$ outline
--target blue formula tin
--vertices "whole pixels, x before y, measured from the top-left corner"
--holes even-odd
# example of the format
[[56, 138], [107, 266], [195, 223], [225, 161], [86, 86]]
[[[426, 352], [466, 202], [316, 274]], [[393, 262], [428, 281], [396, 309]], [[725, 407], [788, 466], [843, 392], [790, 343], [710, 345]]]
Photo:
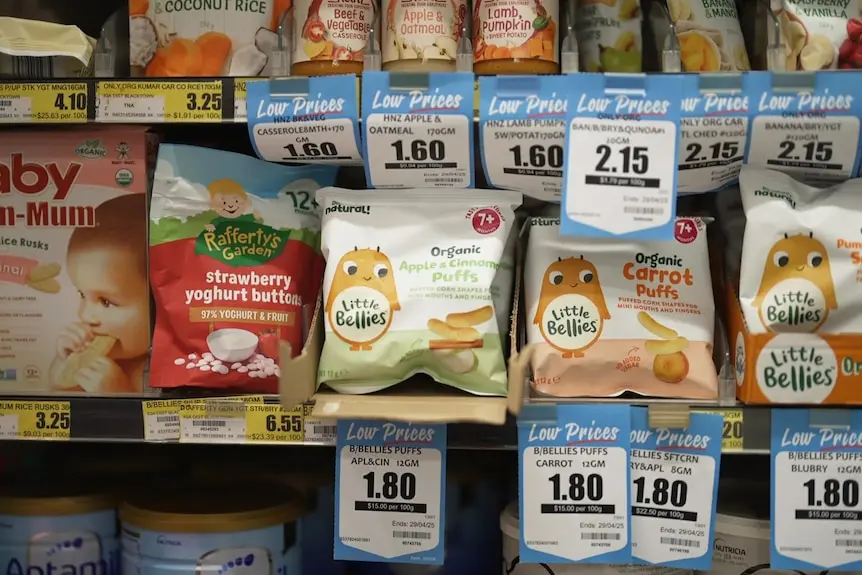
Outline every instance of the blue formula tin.
[[297, 522], [303, 510], [299, 497], [264, 485], [237, 485], [229, 487], [163, 491], [129, 499], [120, 506], [122, 546], [122, 567], [124, 575], [300, 575]]
[[46, 487], [0, 488], [0, 561], [6, 575], [119, 575], [120, 571], [115, 500], [108, 495], [88, 493], [86, 489], [75, 490], [59, 480], [57, 485]]
[[332, 473], [289, 472], [273, 477], [304, 493], [306, 511], [298, 522], [298, 536], [300, 549], [302, 573], [312, 575], [343, 575], [347, 571], [346, 562], [334, 560], [334, 478]]

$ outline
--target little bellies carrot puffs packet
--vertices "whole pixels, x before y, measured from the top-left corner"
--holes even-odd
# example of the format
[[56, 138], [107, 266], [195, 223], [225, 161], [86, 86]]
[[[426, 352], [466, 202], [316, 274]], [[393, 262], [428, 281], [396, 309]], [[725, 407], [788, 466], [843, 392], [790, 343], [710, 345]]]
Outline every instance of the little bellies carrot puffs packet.
[[313, 195], [320, 186], [334, 183], [337, 167], [288, 167], [229, 152], [181, 145], [160, 146], [150, 212], [150, 278], [157, 310], [150, 371], [151, 387], [199, 386], [216, 388], [233, 387], [268, 393], [277, 392], [279, 340], [289, 342], [295, 355], [303, 346], [303, 305], [313, 306], [319, 289], [323, 264], [319, 252], [319, 219]]
[[544, 394], [563, 397], [591, 396], [596, 397], [616, 396], [628, 391], [650, 396], [688, 398], [715, 398], [717, 394], [717, 374], [712, 358], [714, 326], [714, 302], [707, 248], [706, 222], [698, 218], [677, 218], [674, 241], [662, 242], [585, 239], [560, 236], [559, 219], [534, 217], [531, 221], [524, 280], [526, 308], [527, 342], [536, 345], [532, 360], [535, 390]]
[[317, 196], [322, 212], [322, 251], [326, 261], [323, 292], [325, 339], [317, 379], [341, 393], [369, 393], [389, 387], [417, 373], [426, 373], [438, 381], [479, 395], [505, 395], [508, 387], [502, 341], [508, 332], [514, 260], [510, 239], [521, 194], [516, 192], [473, 190], [394, 190], [354, 191], [331, 188], [320, 190]]

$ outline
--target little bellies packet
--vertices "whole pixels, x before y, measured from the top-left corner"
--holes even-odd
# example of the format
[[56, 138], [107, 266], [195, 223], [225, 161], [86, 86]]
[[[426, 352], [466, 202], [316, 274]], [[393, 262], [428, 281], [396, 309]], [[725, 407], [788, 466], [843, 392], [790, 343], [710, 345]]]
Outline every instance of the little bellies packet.
[[150, 210], [150, 278], [157, 310], [150, 370], [151, 387], [196, 386], [276, 393], [278, 385], [278, 342], [287, 341], [296, 355], [303, 348], [303, 306], [313, 307], [319, 288], [323, 263], [319, 251], [319, 217], [313, 195], [318, 188], [334, 183], [337, 167], [288, 167], [229, 152], [182, 145], [160, 146]]
[[528, 344], [535, 344], [532, 363], [535, 390], [543, 394], [561, 397], [613, 397], [629, 391], [648, 396], [709, 399], [717, 397], [717, 371], [712, 359], [714, 331], [714, 302], [707, 247], [706, 221], [699, 218], [676, 218], [674, 240], [665, 242], [582, 239], [559, 235], [560, 218], [533, 217], [531, 223], [525, 268], [524, 285]]
[[322, 211], [322, 251], [326, 261], [323, 293], [325, 336], [317, 380], [342, 393], [369, 393], [390, 387], [417, 373], [426, 373], [438, 381], [478, 395], [506, 395], [507, 381], [503, 342], [508, 333], [514, 263], [513, 240], [515, 208], [521, 204], [521, 193], [495, 190], [377, 190], [353, 191], [329, 187], [316, 195]]

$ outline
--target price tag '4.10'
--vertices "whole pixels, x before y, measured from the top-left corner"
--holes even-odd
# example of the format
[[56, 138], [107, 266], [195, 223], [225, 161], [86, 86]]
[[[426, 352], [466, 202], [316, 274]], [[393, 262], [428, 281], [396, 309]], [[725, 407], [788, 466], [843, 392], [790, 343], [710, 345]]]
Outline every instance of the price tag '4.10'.
[[632, 514], [632, 553], [636, 559], [652, 564], [671, 564], [676, 567], [707, 570], [711, 567], [714, 515], [722, 436], [722, 419], [720, 415], [692, 414], [689, 427], [685, 429], [648, 428], [647, 408], [633, 408], [631, 440]]
[[446, 425], [416, 425], [404, 423], [347, 420], [338, 422], [336, 476], [335, 559], [436, 564], [443, 563], [443, 527], [445, 523], [443, 501], [444, 493]]
[[570, 562], [630, 563], [628, 457], [630, 408], [622, 406], [557, 406], [558, 422], [549, 424], [529, 423], [519, 424], [521, 532], [520, 561], [529, 563]]
[[859, 552], [862, 547], [862, 501], [860, 491], [862, 480], [862, 411], [856, 410], [833, 413], [834, 421], [814, 424], [810, 410], [775, 409], [772, 413], [772, 437], [771, 446], [772, 468], [772, 542], [771, 564], [773, 569], [802, 570], [826, 569], [841, 571], [857, 571], [862, 568]]

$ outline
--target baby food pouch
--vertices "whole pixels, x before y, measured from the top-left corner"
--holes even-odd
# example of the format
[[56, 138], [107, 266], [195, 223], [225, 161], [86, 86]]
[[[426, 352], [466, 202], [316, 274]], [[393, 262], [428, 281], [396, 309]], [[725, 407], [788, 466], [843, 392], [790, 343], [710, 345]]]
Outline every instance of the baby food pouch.
[[150, 383], [153, 387], [198, 386], [216, 388], [234, 387], [273, 394], [277, 389], [279, 340], [288, 341], [295, 356], [303, 346], [303, 312], [306, 305], [313, 307], [319, 290], [322, 260], [319, 254], [319, 218], [313, 196], [318, 187], [334, 183], [337, 167], [287, 167], [228, 152], [182, 145], [160, 146], [150, 209], [150, 273], [156, 308], [156, 324], [153, 338]]
[[141, 129], [121, 128], [8, 133], [0, 140], [0, 326], [0, 385], [4, 391], [39, 392], [141, 393], [149, 349], [150, 301], [147, 279], [146, 176], [146, 132]]
[[862, 68], [862, 20], [860, 20], [860, 6], [857, 1], [843, 0], [772, 0], [771, 5], [773, 11], [779, 18], [787, 71], [799, 70], [812, 71], [824, 69], [855, 69]]
[[264, 76], [270, 73], [270, 57], [278, 41], [276, 30], [280, 17], [290, 4], [290, 0], [129, 0], [130, 65], [134, 76], [162, 77], [226, 76]]
[[676, 218], [675, 239], [669, 242], [584, 239], [560, 236], [558, 218], [531, 218], [524, 282], [528, 344], [537, 344], [532, 360], [534, 387], [540, 393], [562, 397], [612, 397], [629, 391], [648, 396], [711, 399], [717, 397], [717, 374], [712, 358], [714, 330], [714, 303], [707, 246], [706, 220], [698, 218]]
[[675, 26], [680, 46], [683, 72], [692, 72], [747, 71], [751, 69], [734, 0], [667, 0], [668, 13]]
[[323, 292], [325, 339], [317, 379], [342, 393], [369, 393], [394, 385], [417, 373], [424, 373], [445, 384], [479, 395], [506, 395], [507, 388], [502, 336], [508, 332], [507, 312], [512, 300], [502, 301], [500, 275], [511, 277], [511, 252], [506, 246], [514, 227], [515, 209], [521, 202], [520, 192], [472, 190], [466, 192], [433, 190], [352, 191], [330, 188], [317, 193], [322, 212], [322, 252], [327, 261]]
[[862, 210], [862, 180], [856, 179], [825, 189], [808, 186], [781, 172], [745, 166], [740, 175], [740, 188], [746, 219], [739, 287], [739, 299], [749, 331], [753, 333], [862, 333], [862, 276], [858, 271], [862, 258], [862, 236], [858, 216]]
[[642, 16], [639, 0], [577, 0], [576, 23], [576, 31], [582, 70], [588, 72], [642, 72]]

